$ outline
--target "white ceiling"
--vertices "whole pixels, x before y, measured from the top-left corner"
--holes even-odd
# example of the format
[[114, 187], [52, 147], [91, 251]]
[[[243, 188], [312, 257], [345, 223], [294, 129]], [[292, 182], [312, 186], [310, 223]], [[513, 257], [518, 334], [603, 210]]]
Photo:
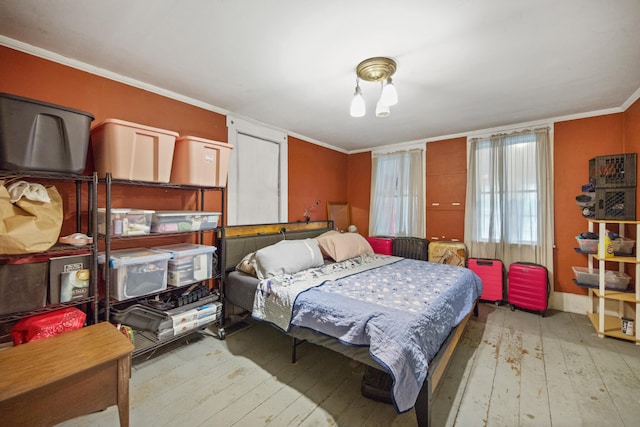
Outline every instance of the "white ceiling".
[[[378, 1], [242, 0], [119, 0], [99, 1], [77, 0], [4, 0], [0, 1], [0, 43], [14, 47], [43, 49], [78, 63], [151, 86], [227, 114], [252, 119], [309, 140], [351, 151], [484, 129], [622, 107], [640, 88], [640, 0], [424, 0], [389, 2]], [[373, 112], [380, 84], [361, 82], [368, 110], [366, 118], [349, 117], [349, 106], [355, 85], [355, 67], [361, 60], [374, 56], [390, 56], [399, 64], [394, 79], [400, 100], [388, 118], [376, 118]]]

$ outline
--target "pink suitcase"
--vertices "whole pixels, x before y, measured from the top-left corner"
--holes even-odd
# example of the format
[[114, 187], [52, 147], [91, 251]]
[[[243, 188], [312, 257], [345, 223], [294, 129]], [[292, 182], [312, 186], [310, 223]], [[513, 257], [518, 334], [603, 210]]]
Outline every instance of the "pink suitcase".
[[380, 254], [388, 255], [392, 255], [392, 246], [393, 240], [392, 238], [376, 237], [366, 237], [366, 239], [372, 247], [375, 253]]
[[543, 317], [547, 308], [550, 286], [546, 267], [537, 264], [520, 262], [510, 264], [508, 275], [508, 301], [512, 311], [518, 308], [533, 311], [538, 311]]
[[468, 258], [468, 268], [477, 274], [482, 281], [482, 294], [480, 298], [482, 300], [495, 302], [496, 305], [503, 301], [504, 277], [504, 268], [503, 264], [500, 260], [494, 259]]

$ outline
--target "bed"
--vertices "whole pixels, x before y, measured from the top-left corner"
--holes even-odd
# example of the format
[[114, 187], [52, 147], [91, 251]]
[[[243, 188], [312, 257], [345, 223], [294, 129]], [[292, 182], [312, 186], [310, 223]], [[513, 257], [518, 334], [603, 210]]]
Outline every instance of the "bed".
[[431, 399], [470, 316], [477, 308], [476, 303], [482, 291], [479, 277], [466, 268], [375, 254], [364, 238], [354, 233], [339, 233], [334, 231], [330, 221], [223, 227], [220, 234], [221, 262], [224, 267], [223, 284], [224, 301], [252, 313], [254, 318], [271, 324], [293, 338], [292, 358], [295, 362], [296, 346], [305, 341], [324, 346], [374, 368], [390, 373], [393, 379], [392, 403], [399, 414], [415, 407], [419, 427], [430, 425]]

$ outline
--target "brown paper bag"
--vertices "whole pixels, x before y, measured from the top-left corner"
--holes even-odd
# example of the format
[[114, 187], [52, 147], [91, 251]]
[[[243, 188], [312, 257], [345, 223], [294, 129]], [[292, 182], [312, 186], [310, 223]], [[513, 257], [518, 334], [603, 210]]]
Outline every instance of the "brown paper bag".
[[58, 240], [62, 225], [63, 219], [62, 198], [54, 186], [47, 187], [47, 192], [51, 200], [51, 204], [29, 200], [23, 197], [13, 205], [10, 200], [10, 196], [5, 186], [4, 181], [0, 181], [0, 254], [21, 254], [45, 251], [52, 247]]

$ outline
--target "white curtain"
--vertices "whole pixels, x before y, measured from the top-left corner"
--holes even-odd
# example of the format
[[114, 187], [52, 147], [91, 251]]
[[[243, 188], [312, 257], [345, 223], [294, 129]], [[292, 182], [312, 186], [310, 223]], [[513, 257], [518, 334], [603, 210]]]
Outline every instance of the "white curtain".
[[543, 264], [551, 273], [553, 252], [553, 186], [552, 145], [548, 127], [514, 133], [495, 135], [488, 138], [476, 138], [468, 140], [468, 175], [465, 220], [465, 242], [469, 249], [469, 255], [473, 257], [501, 259], [507, 267], [516, 260]]
[[372, 155], [372, 180], [369, 229], [369, 236], [401, 236], [424, 237], [425, 231], [424, 166], [424, 149], [415, 149], [406, 151]]

